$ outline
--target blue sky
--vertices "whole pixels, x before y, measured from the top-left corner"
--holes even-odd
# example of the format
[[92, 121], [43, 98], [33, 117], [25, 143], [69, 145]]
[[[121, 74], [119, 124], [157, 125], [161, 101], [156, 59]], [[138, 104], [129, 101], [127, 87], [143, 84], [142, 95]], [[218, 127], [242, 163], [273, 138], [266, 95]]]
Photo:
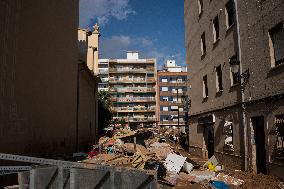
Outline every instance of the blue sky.
[[92, 27], [93, 23], [99, 22], [101, 34], [100, 41], [100, 58], [125, 58], [127, 50], [139, 51], [140, 58], [157, 58], [158, 65], [161, 67], [165, 60], [173, 57], [179, 65], [185, 65], [184, 29], [183, 16], [183, 0], [80, 0], [80, 14], [79, 23], [81, 28]]

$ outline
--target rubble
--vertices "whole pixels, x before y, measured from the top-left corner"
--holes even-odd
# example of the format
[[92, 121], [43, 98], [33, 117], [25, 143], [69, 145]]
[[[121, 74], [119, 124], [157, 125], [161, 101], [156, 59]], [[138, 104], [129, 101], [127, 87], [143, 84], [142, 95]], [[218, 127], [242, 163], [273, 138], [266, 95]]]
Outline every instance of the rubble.
[[223, 181], [227, 184], [232, 185], [238, 186], [243, 184], [244, 182], [243, 180], [234, 178], [234, 177], [227, 175], [223, 173], [219, 173], [214, 179], [214, 180]]
[[[115, 166], [124, 166], [132, 168], [148, 170], [156, 170], [157, 172], [158, 183], [160, 183], [160, 188], [163, 188], [163, 186], [180, 188], [195, 188], [210, 189], [208, 188], [216, 189], [220, 188], [225, 189], [234, 187], [249, 188], [247, 185], [251, 186], [249, 182], [240, 175], [235, 174], [235, 175], [228, 174], [222, 165], [218, 161], [214, 154], [210, 159], [203, 161], [196, 162], [196, 158], [194, 158], [186, 151], [181, 148], [175, 143], [168, 140], [170, 135], [180, 136], [173, 131], [163, 132], [163, 135], [155, 134], [149, 134], [149, 130], [145, 135], [151, 138], [145, 138], [142, 143], [137, 143], [137, 141], [141, 141], [141, 137], [143, 137], [143, 131], [135, 133], [136, 132], [125, 130], [119, 130], [111, 137], [101, 137], [98, 144], [93, 146], [93, 149], [86, 160], [84, 160], [85, 163], [96, 164], [103, 164]], [[283, 187], [283, 183], [277, 182], [272, 186]], [[159, 142], [161, 138], [165, 139], [165, 142]]]

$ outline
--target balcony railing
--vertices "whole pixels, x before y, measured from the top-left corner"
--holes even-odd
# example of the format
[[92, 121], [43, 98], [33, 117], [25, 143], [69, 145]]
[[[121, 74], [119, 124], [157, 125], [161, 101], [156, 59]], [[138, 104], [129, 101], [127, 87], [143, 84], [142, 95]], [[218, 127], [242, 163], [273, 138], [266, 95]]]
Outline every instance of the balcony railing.
[[113, 111], [124, 112], [134, 112], [138, 111], [136, 112], [143, 111], [155, 111], [156, 107], [155, 106], [147, 107], [149, 108], [136, 106], [134, 107], [117, 107], [113, 108]]
[[154, 78], [152, 79], [136, 78], [132, 79], [128, 78], [117, 79], [113, 78], [109, 78], [109, 81], [112, 83], [120, 83], [118, 82], [123, 83], [134, 83], [132, 82], [137, 83], [144, 83], [148, 82], [146, 83], [151, 83], [155, 82], [155, 79]]
[[154, 117], [147, 117], [149, 118], [143, 117], [128, 117], [130, 118], [126, 117], [121, 117], [117, 116], [119, 117], [113, 117], [114, 120], [122, 120], [122, 119], [126, 121], [126, 122], [130, 121], [128, 122], [147, 122], [152, 121], [150, 122], [156, 121], [156, 118]]
[[108, 74], [109, 70], [108, 72], [108, 69], [99, 69], [99, 74]]
[[[165, 121], [161, 120], [159, 123], [159, 125], [178, 125], [178, 120], [174, 120], [176, 119], [170, 121], [166, 120]], [[180, 119], [179, 124], [180, 126], [185, 124], [185, 121]]]
[[110, 91], [113, 92], [155, 92], [155, 88], [141, 87], [127, 87], [125, 88], [110, 88]]
[[141, 73], [139, 72], [145, 72], [143, 73], [148, 72], [154, 72], [154, 68], [145, 68], [147, 69], [143, 68], [138, 69], [136, 68], [137, 69], [133, 68], [134, 69], [130, 68], [111, 68], [110, 67], [109, 72], [123, 72], [121, 73], [126, 72], [137, 72]]
[[130, 117], [129, 119], [130, 123], [131, 121], [136, 122], [143, 122], [152, 121], [156, 121], [156, 118], [154, 117], [147, 117], [149, 118], [143, 117]]
[[154, 101], [156, 100], [155, 97], [121, 97], [115, 98], [116, 97], [112, 98], [112, 101], [121, 102], [129, 102], [136, 101], [140, 101], [144, 102], [145, 100], [145, 102], [150, 101]]

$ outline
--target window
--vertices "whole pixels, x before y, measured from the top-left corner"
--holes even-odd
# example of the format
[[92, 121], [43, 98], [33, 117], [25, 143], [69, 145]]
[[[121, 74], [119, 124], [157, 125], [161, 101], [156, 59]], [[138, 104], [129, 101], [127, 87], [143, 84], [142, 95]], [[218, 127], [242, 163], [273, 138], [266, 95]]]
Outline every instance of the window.
[[163, 78], [162, 81], [163, 82], [167, 82], [167, 78]]
[[207, 76], [206, 74], [203, 78], [203, 98], [207, 98], [208, 96], [208, 87], [207, 80]]
[[162, 97], [162, 101], [168, 101], [168, 97]]
[[233, 24], [235, 20], [235, 11], [234, 4], [233, 0], [230, 0], [226, 5], [226, 11], [225, 9], [226, 18], [226, 22], [227, 28], [230, 28]]
[[201, 54], [202, 56], [206, 54], [206, 50], [205, 37], [205, 31], [201, 36]]
[[269, 31], [269, 45], [270, 49], [271, 63], [272, 67], [274, 67], [284, 63], [284, 33], [283, 22], [281, 22]]
[[198, 10], [199, 16], [202, 14], [203, 10], [203, 4], [202, 0], [198, 0]]
[[171, 106], [171, 111], [177, 111], [179, 107], [177, 106]]
[[216, 86], [217, 92], [219, 92], [223, 90], [222, 81], [222, 72], [221, 65], [217, 66], [219, 67], [216, 67]]
[[275, 125], [274, 125], [276, 128], [276, 141], [274, 145], [275, 153], [275, 158], [280, 160], [284, 158], [284, 114], [280, 115], [275, 116]]
[[168, 91], [168, 87], [162, 87], [162, 91]]
[[218, 16], [216, 16], [213, 21], [213, 32], [214, 42], [216, 42], [219, 38], [219, 23]]
[[225, 137], [224, 144], [224, 150], [228, 151], [232, 151], [234, 150], [233, 141], [233, 125], [231, 121], [225, 121], [225, 123], [223, 129], [223, 133]]
[[162, 110], [164, 111], [168, 111], [168, 107], [163, 107]]

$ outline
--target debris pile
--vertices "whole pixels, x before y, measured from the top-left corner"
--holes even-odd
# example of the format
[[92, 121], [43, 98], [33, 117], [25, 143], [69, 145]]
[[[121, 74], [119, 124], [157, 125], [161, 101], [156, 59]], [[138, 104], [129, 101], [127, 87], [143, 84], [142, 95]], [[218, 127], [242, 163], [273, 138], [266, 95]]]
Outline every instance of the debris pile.
[[[88, 158], [84, 160], [85, 163], [98, 164], [103, 164], [117, 166], [122, 166], [147, 170], [156, 170], [158, 181], [160, 188], [176, 187], [177, 188], [189, 188], [190, 185], [193, 188], [210, 188], [214, 189], [239, 188], [243, 188], [245, 181], [239, 178], [225, 172], [224, 168], [218, 161], [214, 155], [202, 165], [197, 163], [192, 160], [187, 152], [171, 141], [172, 132], [163, 132], [163, 135], [157, 133], [152, 134], [141, 132], [136, 132], [125, 130], [119, 130], [111, 136], [107, 136], [101, 137], [98, 144], [93, 146], [93, 148], [89, 153]], [[179, 136], [176, 132], [174, 136]]]

